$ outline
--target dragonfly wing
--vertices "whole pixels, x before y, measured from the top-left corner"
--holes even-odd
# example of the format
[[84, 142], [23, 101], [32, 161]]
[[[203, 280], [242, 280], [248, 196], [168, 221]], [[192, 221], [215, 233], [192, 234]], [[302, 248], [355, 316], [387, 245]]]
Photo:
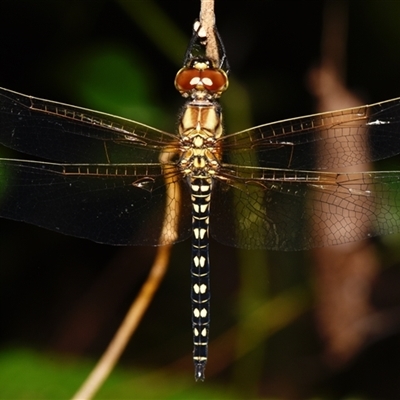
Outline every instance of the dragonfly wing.
[[224, 180], [216, 179], [211, 207], [211, 221], [210, 226], [212, 237], [225, 244], [245, 248], [265, 248], [273, 250], [293, 251], [340, 244], [363, 239], [380, 234], [390, 234], [400, 231], [400, 182], [398, 172], [338, 173], [321, 173], [305, 171], [278, 171], [251, 168], [243, 169], [238, 167], [234, 175], [232, 169], [224, 175]]
[[[112, 245], [154, 245], [171, 243], [185, 239], [190, 235], [190, 197], [186, 184], [178, 174], [171, 172], [165, 176], [159, 165], [68, 165], [49, 163], [40, 163], [17, 160], [0, 160], [0, 216], [33, 224], [66, 234]], [[166, 205], [175, 209], [176, 213], [165, 216]]]
[[400, 98], [380, 103], [302, 117], [262, 125], [233, 134], [224, 136], [221, 140], [226, 162], [242, 165], [266, 167], [270, 168], [313, 169], [322, 170], [361, 164], [372, 161], [390, 157], [400, 153]]
[[175, 135], [167, 133], [137, 122], [108, 114], [64, 104], [36, 98], [0, 88], [0, 144], [23, 153], [58, 162], [79, 163], [157, 163], [161, 149], [165, 149], [167, 145], [173, 146], [177, 143]]

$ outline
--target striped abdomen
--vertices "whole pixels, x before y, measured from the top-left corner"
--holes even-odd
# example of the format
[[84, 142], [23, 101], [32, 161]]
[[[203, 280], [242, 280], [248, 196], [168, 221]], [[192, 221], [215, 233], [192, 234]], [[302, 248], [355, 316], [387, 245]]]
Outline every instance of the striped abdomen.
[[209, 221], [210, 205], [212, 185], [212, 178], [207, 178], [197, 177], [191, 179], [192, 213], [192, 228], [193, 232], [192, 243], [191, 284], [192, 312], [192, 324], [194, 345], [193, 356], [195, 367], [195, 376], [196, 380], [204, 380], [204, 371], [207, 360], [207, 351], [209, 335], [210, 315], [210, 286], [209, 274], [210, 270], [209, 265]]

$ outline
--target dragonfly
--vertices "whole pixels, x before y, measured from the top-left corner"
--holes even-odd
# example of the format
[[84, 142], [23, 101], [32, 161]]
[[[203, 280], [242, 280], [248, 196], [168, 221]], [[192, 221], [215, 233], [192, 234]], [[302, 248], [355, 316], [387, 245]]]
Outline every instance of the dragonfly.
[[400, 231], [400, 171], [343, 172], [343, 168], [393, 156], [400, 153], [400, 97], [374, 104], [269, 123], [234, 133], [224, 132], [219, 98], [228, 87], [229, 68], [221, 38], [217, 35], [220, 57], [218, 63], [205, 55], [205, 41], [195, 29], [181, 69], [175, 77], [175, 86], [186, 100], [180, 115], [177, 133], [171, 133], [131, 120], [105, 113], [29, 96], [6, 89], [0, 88], [0, 144], [31, 157], [0, 159], [0, 217], [29, 223], [58, 232], [110, 245], [162, 245], [175, 243], [192, 237], [191, 274], [192, 325], [194, 349], [195, 380], [204, 380], [207, 360], [210, 322], [209, 236], [230, 247], [290, 251], [335, 245]]

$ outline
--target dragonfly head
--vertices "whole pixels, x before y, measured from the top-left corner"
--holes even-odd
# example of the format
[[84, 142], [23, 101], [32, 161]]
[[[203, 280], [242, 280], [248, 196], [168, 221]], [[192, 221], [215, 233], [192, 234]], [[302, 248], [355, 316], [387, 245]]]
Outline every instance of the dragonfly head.
[[191, 97], [195, 99], [201, 98], [202, 99], [206, 98], [210, 100], [220, 97], [223, 92], [228, 88], [228, 77], [225, 71], [219, 68], [216, 68], [210, 60], [206, 58], [193, 58], [187, 65], [179, 70], [175, 79], [175, 88], [181, 93], [183, 97]]

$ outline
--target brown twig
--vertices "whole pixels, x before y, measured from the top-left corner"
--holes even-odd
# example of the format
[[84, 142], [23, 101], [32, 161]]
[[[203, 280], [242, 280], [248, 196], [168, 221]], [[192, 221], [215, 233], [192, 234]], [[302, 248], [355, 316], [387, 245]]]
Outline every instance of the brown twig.
[[215, 21], [214, 4], [214, 0], [201, 0], [201, 8], [199, 17], [201, 28], [205, 30], [207, 39], [206, 50], [206, 56], [216, 63], [218, 65], [220, 61], [216, 35], [215, 32]]
[[172, 245], [168, 245], [159, 247], [151, 270], [147, 279], [135, 301], [132, 305], [120, 327], [106, 350], [91, 373], [76, 394], [71, 398], [74, 400], [87, 400], [93, 397], [107, 378], [116, 364], [131, 337], [138, 326], [140, 321], [148, 307], [164, 276], [167, 268]]
[[[138, 296], [132, 305], [120, 327], [103, 355], [89, 376], [71, 400], [87, 400], [93, 397], [107, 378], [116, 364], [131, 337], [138, 326], [141, 319], [155, 294], [166, 271], [172, 244], [168, 244], [159, 248], [156, 257], [149, 275]], [[215, 29], [214, 0], [201, 0], [200, 25], [206, 32], [206, 55], [217, 64], [219, 63], [219, 54]], [[179, 214], [180, 197], [179, 188], [174, 185], [166, 179], [166, 184], [170, 183], [167, 195], [171, 201], [166, 214], [166, 218], [160, 238], [160, 243], [173, 243], [176, 237], [177, 223], [177, 218]], [[167, 215], [175, 215], [175, 218], [168, 218]]]

